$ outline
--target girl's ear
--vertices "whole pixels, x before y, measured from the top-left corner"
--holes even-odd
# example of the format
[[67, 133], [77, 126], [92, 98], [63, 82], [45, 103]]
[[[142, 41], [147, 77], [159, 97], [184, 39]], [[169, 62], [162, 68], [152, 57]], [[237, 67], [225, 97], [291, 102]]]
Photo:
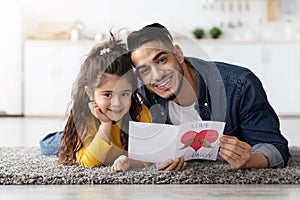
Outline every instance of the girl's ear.
[[175, 55], [177, 59], [179, 62], [179, 63], [183, 63], [184, 62], [184, 58], [183, 53], [179, 45], [175, 44], [174, 47], [175, 51]]
[[94, 101], [93, 98], [93, 90], [87, 86], [84, 87], [84, 88], [87, 95], [89, 96], [90, 100], [90, 101]]

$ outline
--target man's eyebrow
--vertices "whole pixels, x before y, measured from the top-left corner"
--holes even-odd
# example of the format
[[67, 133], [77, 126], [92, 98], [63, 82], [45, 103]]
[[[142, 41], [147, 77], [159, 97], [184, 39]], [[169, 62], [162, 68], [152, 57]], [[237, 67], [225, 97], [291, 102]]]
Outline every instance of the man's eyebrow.
[[[161, 55], [166, 54], [168, 53], [164, 51], [159, 52], [157, 55], [155, 55], [152, 60], [153, 61], [154, 61], [158, 59]], [[142, 65], [134, 67], [137, 69], [135, 70], [138, 70], [147, 66], [147, 64], [144, 64]]]
[[162, 51], [158, 53], [152, 60], [154, 61], [158, 59], [161, 55], [166, 54], [168, 54], [164, 51]]

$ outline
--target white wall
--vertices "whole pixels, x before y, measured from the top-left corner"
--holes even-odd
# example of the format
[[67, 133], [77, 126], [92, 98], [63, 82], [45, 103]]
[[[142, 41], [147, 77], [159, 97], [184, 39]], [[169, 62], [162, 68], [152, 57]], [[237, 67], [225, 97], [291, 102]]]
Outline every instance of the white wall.
[[[227, 17], [221, 14], [220, 8], [221, 0], [215, 0], [215, 4], [214, 9], [203, 8], [203, 0], [153, 0], [149, 1], [131, 0], [126, 0], [122, 1], [116, 0], [52, 0], [21, 0], [23, 5], [24, 34], [27, 35], [38, 31], [38, 24], [45, 21], [56, 22], [72, 22], [79, 20], [86, 24], [87, 29], [91, 32], [107, 32], [111, 27], [122, 28], [140, 28], [148, 23], [159, 22], [171, 29], [181, 34], [190, 35], [192, 30], [196, 27], [210, 28], [212, 26], [220, 24], [220, 20]], [[263, 21], [266, 17], [266, 0], [250, 0], [250, 10], [246, 17], [251, 24], [257, 24], [262, 19]], [[222, 0], [225, 2], [230, 2], [227, 0]], [[240, 0], [244, 2], [246, 0]]]

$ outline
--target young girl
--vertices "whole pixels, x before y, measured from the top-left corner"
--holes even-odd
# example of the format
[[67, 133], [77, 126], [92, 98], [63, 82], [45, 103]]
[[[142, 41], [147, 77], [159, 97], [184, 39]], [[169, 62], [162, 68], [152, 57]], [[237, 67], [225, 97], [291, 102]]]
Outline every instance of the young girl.
[[128, 132], [129, 120], [147, 122], [151, 122], [150, 113], [145, 106], [140, 104], [139, 96], [135, 90], [137, 89], [137, 81], [132, 70], [130, 60], [127, 54], [126, 45], [115, 38], [111, 33], [111, 39], [107, 42], [93, 48], [82, 65], [78, 76], [73, 86], [72, 99], [69, 110], [69, 116], [62, 135], [58, 164], [73, 165], [77, 162], [81, 165], [87, 167], [93, 167], [105, 165], [112, 165], [112, 171], [125, 171], [130, 168], [143, 167], [148, 164], [140, 161], [132, 160], [126, 156], [126, 152], [128, 144]]

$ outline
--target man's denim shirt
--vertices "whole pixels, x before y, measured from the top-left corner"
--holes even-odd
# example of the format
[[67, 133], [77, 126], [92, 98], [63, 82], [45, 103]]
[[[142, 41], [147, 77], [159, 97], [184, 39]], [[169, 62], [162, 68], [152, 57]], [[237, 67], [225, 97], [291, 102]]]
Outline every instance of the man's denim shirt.
[[[196, 73], [198, 88], [198, 102], [196, 102], [196, 108], [203, 120], [226, 121], [224, 134], [234, 136], [252, 146], [251, 151], [258, 151], [263, 153], [268, 159], [269, 167], [281, 167], [286, 166], [290, 155], [288, 147], [288, 143], [281, 133], [279, 127], [279, 121], [278, 117], [269, 103], [266, 94], [260, 81], [249, 69], [242, 67], [220, 62], [210, 62], [195, 58], [185, 57], [186, 61], [194, 67]], [[168, 105], [167, 101], [148, 91], [145, 87], [141, 87], [141, 92], [144, 97], [144, 103], [150, 108], [153, 120], [153, 122], [160, 123], [166, 123], [171, 124], [168, 115]]]

